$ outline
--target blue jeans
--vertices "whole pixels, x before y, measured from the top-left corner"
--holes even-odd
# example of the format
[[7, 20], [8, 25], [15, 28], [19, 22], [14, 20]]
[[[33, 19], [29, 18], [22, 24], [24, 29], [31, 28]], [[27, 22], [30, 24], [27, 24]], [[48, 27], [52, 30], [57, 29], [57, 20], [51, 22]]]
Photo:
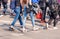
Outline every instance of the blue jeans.
[[19, 21], [21, 26], [22, 24], [23, 26], [22, 17], [20, 15], [20, 7], [16, 7], [15, 10], [16, 15], [11, 25], [14, 26], [14, 24], [15, 24], [18, 19]]
[[[25, 24], [26, 20], [28, 14], [26, 10], [26, 6], [24, 6], [24, 12], [23, 14], [24, 18], [23, 25], [25, 28]], [[32, 24], [33, 28], [35, 24], [34, 15], [32, 11], [29, 13], [31, 18]]]

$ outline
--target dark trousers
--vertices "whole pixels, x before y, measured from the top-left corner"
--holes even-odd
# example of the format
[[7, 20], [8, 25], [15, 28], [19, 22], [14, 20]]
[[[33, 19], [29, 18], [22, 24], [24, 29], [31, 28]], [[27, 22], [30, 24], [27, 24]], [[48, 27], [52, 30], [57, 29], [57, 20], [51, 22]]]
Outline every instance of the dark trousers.
[[1, 0], [0, 2], [0, 9], [1, 7]]
[[59, 19], [60, 17], [60, 11], [58, 13], [59, 15]]
[[42, 20], [46, 21], [45, 20], [46, 14], [46, 7], [39, 7], [41, 8], [43, 13], [42, 16]]
[[48, 22], [49, 26], [53, 20], [54, 21], [53, 24], [54, 28], [55, 26], [56, 28], [57, 20], [56, 16], [57, 18], [57, 13], [53, 14], [52, 15], [51, 13], [50, 18]]
[[7, 7], [7, 3], [4, 3], [2, 2], [4, 10], [3, 11], [5, 14]]

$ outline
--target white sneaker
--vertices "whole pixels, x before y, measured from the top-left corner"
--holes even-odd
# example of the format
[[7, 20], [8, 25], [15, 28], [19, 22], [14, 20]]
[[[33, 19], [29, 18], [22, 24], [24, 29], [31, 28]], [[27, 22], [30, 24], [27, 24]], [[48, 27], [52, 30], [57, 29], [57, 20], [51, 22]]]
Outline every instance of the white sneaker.
[[14, 27], [12, 25], [11, 27], [10, 25], [9, 30], [14, 31]]
[[25, 30], [24, 26], [22, 31], [25, 32], [26, 28]]
[[59, 29], [57, 27], [53, 27], [53, 29]]
[[33, 29], [34, 31], [39, 29], [40, 28], [33, 27]]
[[12, 31], [20, 31], [18, 29], [13, 27], [14, 26], [11, 26], [8, 28]]
[[11, 26], [9, 27], [13, 28], [15, 27]]
[[0, 15], [1, 18], [3, 15]]

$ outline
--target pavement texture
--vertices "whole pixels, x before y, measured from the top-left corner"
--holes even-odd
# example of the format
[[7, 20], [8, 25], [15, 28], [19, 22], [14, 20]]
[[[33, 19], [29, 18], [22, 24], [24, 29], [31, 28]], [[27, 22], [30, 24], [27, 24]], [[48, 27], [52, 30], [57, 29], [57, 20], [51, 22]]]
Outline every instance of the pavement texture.
[[[12, 23], [13, 19], [10, 15], [5, 15], [1, 17], [0, 18], [0, 39], [60, 39], [60, 21], [58, 22], [56, 26], [59, 28], [56, 30], [43, 29], [42, 28], [40, 25], [41, 25], [40, 21], [37, 20], [35, 23], [36, 23], [35, 26], [41, 28], [37, 31], [32, 31], [32, 27], [31, 20], [27, 20], [26, 22], [26, 26], [28, 31], [23, 33], [23, 32], [20, 31], [20, 28], [19, 22], [17, 21], [15, 25], [15, 28], [19, 29], [18, 31], [10, 31], [8, 30], [11, 23]], [[49, 25], [52, 27], [54, 25]]]

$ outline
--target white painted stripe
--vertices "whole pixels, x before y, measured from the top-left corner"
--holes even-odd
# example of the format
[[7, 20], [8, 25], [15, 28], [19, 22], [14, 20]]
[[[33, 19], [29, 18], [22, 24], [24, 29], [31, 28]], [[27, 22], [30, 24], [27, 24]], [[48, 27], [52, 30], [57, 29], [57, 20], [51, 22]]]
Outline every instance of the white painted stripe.
[[[12, 21], [0, 20], [2, 23], [12, 23]], [[30, 21], [26, 21], [30, 23], [26, 23], [27, 26], [32, 26], [32, 23]], [[39, 24], [41, 23], [36, 22], [35, 23]], [[18, 24], [19, 24], [19, 22], [15, 23]], [[1, 23], [1, 25], [2, 25], [2, 24]]]
[[13, 33], [10, 35], [15, 36], [19, 36], [22, 35], [21, 36], [25, 34], [22, 34]]

